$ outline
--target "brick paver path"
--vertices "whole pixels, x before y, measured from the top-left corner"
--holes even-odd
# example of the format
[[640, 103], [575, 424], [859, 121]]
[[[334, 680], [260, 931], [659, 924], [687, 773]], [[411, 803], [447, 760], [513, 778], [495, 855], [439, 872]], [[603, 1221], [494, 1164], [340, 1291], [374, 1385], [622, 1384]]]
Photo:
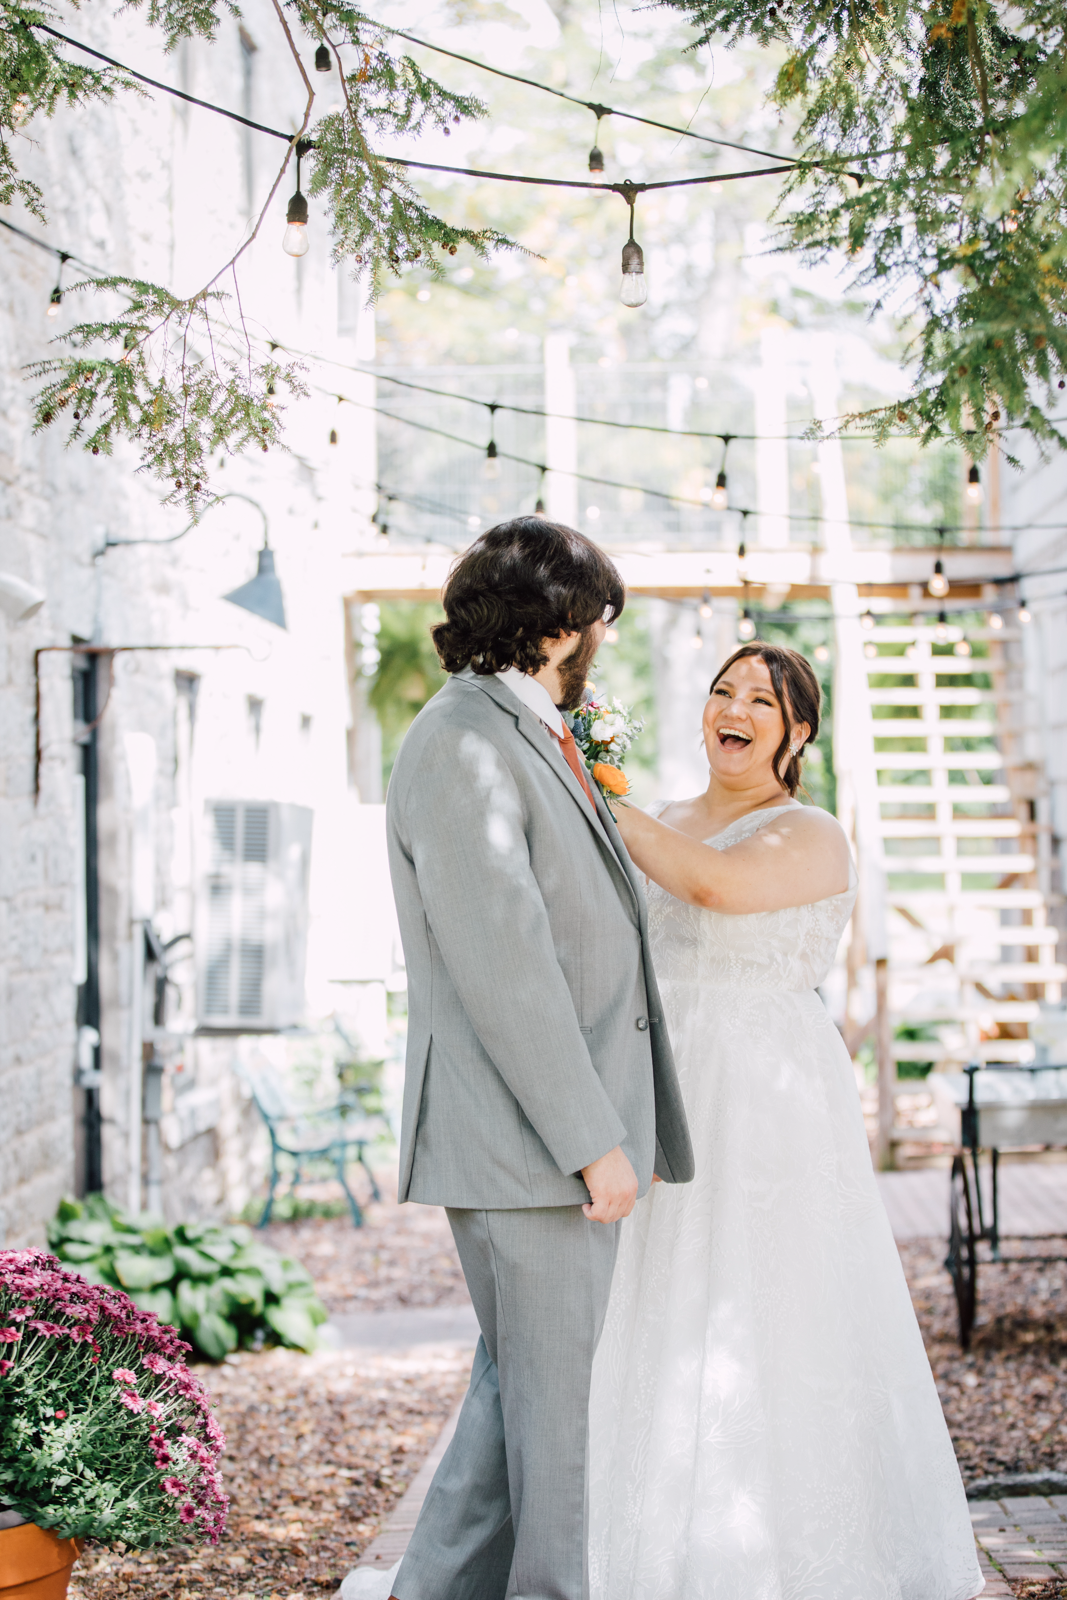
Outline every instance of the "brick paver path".
[[971, 1511], [983, 1572], [987, 1585], [983, 1598], [1008, 1597], [1013, 1593], [1005, 1580], [1038, 1579], [1067, 1576], [1067, 1496], [1029, 1496], [1009, 1499], [972, 1502]]

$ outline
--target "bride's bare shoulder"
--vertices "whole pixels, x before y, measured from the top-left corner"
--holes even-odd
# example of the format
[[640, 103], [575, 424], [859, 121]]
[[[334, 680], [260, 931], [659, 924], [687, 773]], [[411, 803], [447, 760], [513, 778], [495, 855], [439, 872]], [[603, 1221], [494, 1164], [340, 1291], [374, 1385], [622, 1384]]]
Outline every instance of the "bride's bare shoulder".
[[847, 879], [850, 854], [847, 837], [837, 818], [822, 808], [811, 805], [799, 805], [781, 813], [771, 826], [791, 834], [796, 845], [806, 851], [815, 850], [827, 862], [843, 870]]

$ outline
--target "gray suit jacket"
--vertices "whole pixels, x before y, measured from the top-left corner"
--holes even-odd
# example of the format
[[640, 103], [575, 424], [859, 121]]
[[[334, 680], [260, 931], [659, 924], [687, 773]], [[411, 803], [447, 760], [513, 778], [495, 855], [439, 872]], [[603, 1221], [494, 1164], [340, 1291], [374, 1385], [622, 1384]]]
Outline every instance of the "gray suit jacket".
[[387, 826], [391, 872], [408, 974], [409, 1019], [399, 1198], [454, 1207], [503, 1209], [578, 1204], [589, 1199], [580, 1169], [620, 1144], [633, 1164], [643, 1194], [655, 1170], [665, 1181], [686, 1182], [694, 1176], [691, 1145], [647, 942], [643, 888], [599, 793], [596, 815], [543, 724], [501, 681], [467, 671], [454, 676], [415, 719], [398, 754], [387, 796]]

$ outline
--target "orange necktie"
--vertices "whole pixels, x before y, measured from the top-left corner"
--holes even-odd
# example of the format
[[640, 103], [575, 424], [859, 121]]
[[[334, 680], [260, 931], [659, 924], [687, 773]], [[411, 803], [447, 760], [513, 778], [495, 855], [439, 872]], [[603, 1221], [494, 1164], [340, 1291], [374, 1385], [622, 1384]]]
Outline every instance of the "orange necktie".
[[572, 733], [565, 723], [563, 736], [555, 735], [559, 740], [564, 758], [570, 768], [582, 787], [595, 813], [596, 809], [584, 766], [578, 755], [576, 743]]

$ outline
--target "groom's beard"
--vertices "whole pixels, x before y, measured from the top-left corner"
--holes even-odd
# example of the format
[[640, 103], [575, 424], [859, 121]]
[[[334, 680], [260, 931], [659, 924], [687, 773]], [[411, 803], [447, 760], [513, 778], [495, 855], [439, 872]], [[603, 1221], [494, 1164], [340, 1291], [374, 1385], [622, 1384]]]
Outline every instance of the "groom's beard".
[[572, 652], [558, 666], [561, 689], [561, 696], [558, 702], [560, 709], [574, 711], [580, 706], [589, 671], [598, 649], [598, 642], [593, 628], [583, 630]]

